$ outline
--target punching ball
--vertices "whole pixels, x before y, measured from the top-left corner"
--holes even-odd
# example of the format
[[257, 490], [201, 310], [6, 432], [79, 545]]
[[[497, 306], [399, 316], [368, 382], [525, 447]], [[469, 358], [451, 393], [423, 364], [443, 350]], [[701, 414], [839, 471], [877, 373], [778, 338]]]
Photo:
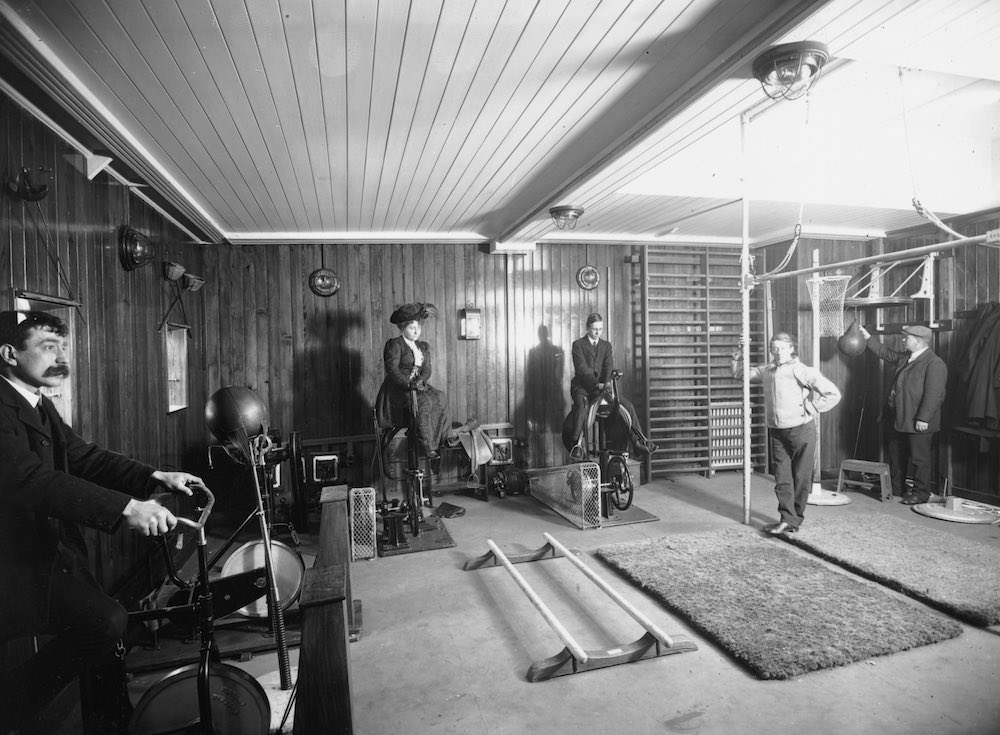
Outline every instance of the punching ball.
[[838, 339], [838, 347], [842, 353], [850, 357], [854, 357], [861, 354], [865, 351], [867, 342], [856, 320], [854, 320], [842, 336]]
[[[208, 427], [217, 440], [228, 448], [235, 448], [243, 455], [247, 455], [249, 448], [247, 444], [248, 440], [267, 433], [267, 409], [257, 395], [249, 388], [238, 386], [228, 386], [220, 389], [211, 395], [206, 405], [205, 414]], [[243, 458], [249, 460], [249, 455]]]

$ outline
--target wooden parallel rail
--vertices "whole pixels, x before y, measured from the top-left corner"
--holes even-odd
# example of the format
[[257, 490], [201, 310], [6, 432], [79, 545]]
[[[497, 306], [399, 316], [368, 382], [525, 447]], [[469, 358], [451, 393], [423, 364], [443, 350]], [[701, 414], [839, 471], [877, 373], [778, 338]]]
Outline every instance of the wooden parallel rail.
[[[542, 681], [557, 676], [588, 671], [660, 656], [697, 650], [697, 646], [693, 642], [669, 636], [602, 579], [580, 559], [549, 534], [545, 533], [546, 544], [536, 550], [509, 559], [491, 539], [487, 539], [488, 553], [465, 562], [464, 570], [480, 569], [488, 565], [502, 565], [511, 575], [514, 580], [563, 643], [564, 648], [555, 655], [534, 663], [529, 668], [527, 677], [530, 682]], [[556, 557], [565, 557], [646, 631], [640, 638], [630, 643], [606, 649], [584, 649], [552, 612], [519, 572], [514, 568], [514, 564]]]

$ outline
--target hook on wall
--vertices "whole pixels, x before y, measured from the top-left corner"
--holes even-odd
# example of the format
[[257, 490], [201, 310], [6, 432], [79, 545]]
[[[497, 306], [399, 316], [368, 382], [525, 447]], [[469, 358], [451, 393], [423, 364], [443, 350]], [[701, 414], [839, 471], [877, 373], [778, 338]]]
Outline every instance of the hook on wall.
[[9, 192], [15, 199], [28, 202], [41, 200], [48, 194], [48, 187], [46, 184], [34, 185], [31, 182], [30, 173], [27, 168], [22, 168], [16, 177], [8, 179], [7, 186]]

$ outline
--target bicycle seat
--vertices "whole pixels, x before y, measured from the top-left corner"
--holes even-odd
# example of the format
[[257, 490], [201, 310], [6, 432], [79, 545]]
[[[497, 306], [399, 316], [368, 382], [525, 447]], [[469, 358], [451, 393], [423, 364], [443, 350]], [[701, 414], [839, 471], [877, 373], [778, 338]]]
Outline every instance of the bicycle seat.
[[595, 417], [598, 419], [608, 419], [614, 412], [614, 407], [611, 401], [608, 400], [606, 396], [602, 396], [597, 402], [595, 408]]

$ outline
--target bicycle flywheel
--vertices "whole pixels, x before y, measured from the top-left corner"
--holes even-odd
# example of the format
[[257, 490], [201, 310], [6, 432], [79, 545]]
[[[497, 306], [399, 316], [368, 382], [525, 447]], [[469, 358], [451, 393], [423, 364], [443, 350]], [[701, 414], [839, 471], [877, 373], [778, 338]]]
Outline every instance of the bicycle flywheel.
[[[163, 735], [167, 733], [201, 733], [198, 687], [198, 663], [193, 663], [173, 671], [145, 692], [133, 712], [128, 727], [129, 735]], [[212, 703], [213, 732], [222, 735], [267, 735], [270, 729], [271, 715], [267, 694], [255, 678], [240, 668], [224, 663], [213, 663], [210, 667], [209, 681]]]

